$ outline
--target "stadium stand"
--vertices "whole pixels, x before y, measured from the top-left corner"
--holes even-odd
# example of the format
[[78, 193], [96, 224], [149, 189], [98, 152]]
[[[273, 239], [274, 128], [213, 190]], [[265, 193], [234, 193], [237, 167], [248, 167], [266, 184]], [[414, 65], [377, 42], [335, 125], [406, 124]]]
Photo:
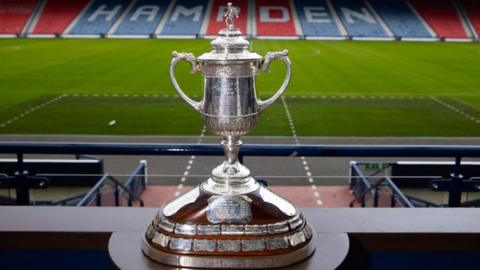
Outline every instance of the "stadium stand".
[[414, 12], [405, 0], [371, 0], [372, 5], [396, 36], [400, 37], [415, 38], [428, 38], [433, 36], [428, 31], [424, 23]]
[[462, 3], [468, 17], [476, 33], [477, 37], [480, 35], [480, 1], [476, 0], [463, 0]]
[[[325, 38], [330, 39], [360, 38], [367, 39], [426, 39], [462, 39], [477, 38], [480, 31], [480, 0], [438, 0], [434, 2], [426, 0], [238, 0], [233, 2], [240, 10], [240, 15], [235, 25], [246, 35], [262, 37], [301, 37], [317, 39]], [[24, 0], [0, 0], [0, 37], [31, 36], [52, 37], [56, 35], [87, 37], [97, 37], [103, 35], [107, 37], [183, 37], [187, 38], [216, 35], [225, 25], [223, 17], [224, 7], [227, 1], [220, 0]]]
[[90, 0], [72, 0], [68, 1], [60, 0], [47, 0], [46, 4], [40, 16], [38, 21], [34, 27], [32, 33], [35, 34], [61, 34], [73, 20], [74, 20]]
[[114, 29], [113, 34], [118, 35], [148, 35], [154, 33], [155, 30], [160, 21], [163, 17], [168, 7], [169, 1], [143, 0], [139, 0], [128, 10], [126, 15], [121, 20], [118, 25], [118, 28]]
[[17, 34], [22, 32], [30, 17], [37, 3], [37, 0], [0, 0], [0, 34]]
[[202, 25], [206, 12], [208, 1], [206, 0], [178, 0], [175, 4], [165, 25], [161, 31], [161, 35], [172, 36], [194, 36], [200, 33]]
[[290, 5], [290, 2], [287, 0], [259, 0], [255, 1], [256, 27], [256, 36], [294, 36], [298, 34], [295, 28], [294, 19]]
[[303, 34], [307, 36], [338, 37], [342, 35], [336, 23], [333, 15], [325, 0], [304, 0], [302, 1], [296, 1], [296, 8], [298, 16], [299, 21], [303, 31]]
[[467, 34], [455, 6], [451, 0], [438, 0], [434, 2], [426, 0], [410, 0], [414, 6], [420, 13], [427, 22], [437, 34], [439, 37], [446, 38], [468, 38]]
[[71, 30], [67, 34], [78, 35], [93, 35], [106, 34], [110, 28], [114, 23], [121, 15], [129, 3], [129, 0], [95, 0], [90, 5], [86, 11], [81, 14], [77, 21], [74, 21]]
[[336, 10], [339, 16], [342, 20], [349, 34], [354, 37], [369, 37], [378, 38], [387, 37], [387, 34], [376, 17], [365, 3], [367, 2], [352, 0], [337, 0], [333, 2]]
[[[217, 35], [220, 30], [225, 27], [225, 23], [223, 17], [226, 5], [224, 0], [212, 0], [213, 2], [211, 13], [206, 34], [209, 35]], [[247, 16], [248, 12], [248, 2], [245, 0], [238, 0], [233, 2], [239, 10], [243, 16], [239, 16], [239, 18], [235, 21], [235, 25], [242, 33], [247, 34], [247, 22], [249, 17]]]

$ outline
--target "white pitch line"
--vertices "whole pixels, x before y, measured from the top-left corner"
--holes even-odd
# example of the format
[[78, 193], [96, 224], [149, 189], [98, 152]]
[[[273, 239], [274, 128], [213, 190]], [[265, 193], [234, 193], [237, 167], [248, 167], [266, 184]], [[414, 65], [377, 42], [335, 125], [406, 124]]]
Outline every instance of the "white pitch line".
[[316, 95], [301, 95], [299, 96], [293, 95], [291, 96], [286, 96], [286, 98], [293, 98], [291, 99], [299, 98], [303, 98], [314, 99], [318, 98], [323, 99], [373, 99], [371, 100], [380, 99], [424, 99], [427, 97], [421, 96], [405, 96], [383, 95], [374, 96], [356, 95], [329, 95], [331, 96], [325, 95], [318, 96]]
[[12, 118], [7, 120], [0, 124], [0, 128], [3, 128], [25, 117], [31, 113], [37, 110], [53, 103], [67, 96], [69, 96], [65, 94], [63, 94], [61, 95], [46, 101], [45, 102], [34, 107], [30, 108], [16, 116], [12, 117]]
[[[323, 203], [320, 198], [320, 194], [316, 191], [314, 190], [317, 190], [317, 186], [315, 185], [314, 180], [310, 171], [310, 166], [309, 168], [308, 162], [304, 156], [299, 157], [301, 158], [302, 164], [305, 171], [305, 174], [309, 177], [308, 180], [313, 191], [314, 197], [315, 195], [317, 205], [323, 205]], [[286, 113], [290, 128], [291, 128], [292, 137], [294, 140], [296, 145], [300, 145], [296, 132], [296, 129], [290, 112], [288, 106], [284, 97], [282, 95], [281, 99]]]
[[430, 96], [430, 100], [431, 99], [437, 103], [457, 113], [474, 122], [478, 124], [480, 124], [480, 119], [473, 116], [460, 109], [438, 99], [436, 97]]
[[[181, 193], [181, 191], [183, 188], [187, 178], [194, 163], [195, 157], [193, 154], [188, 161], [184, 172], [179, 184], [178, 183], [177, 188], [174, 194], [175, 197], [178, 197]], [[201, 144], [205, 135], [206, 131], [206, 127], [204, 126], [202, 130], [198, 140], [197, 140], [196, 144]]]

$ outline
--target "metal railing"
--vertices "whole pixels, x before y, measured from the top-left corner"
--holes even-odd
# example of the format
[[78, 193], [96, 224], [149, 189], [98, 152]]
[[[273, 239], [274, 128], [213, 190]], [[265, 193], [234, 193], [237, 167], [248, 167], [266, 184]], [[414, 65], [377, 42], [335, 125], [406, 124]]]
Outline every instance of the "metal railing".
[[[350, 162], [351, 177], [350, 180], [351, 189], [355, 195], [355, 199], [350, 202], [349, 206], [354, 207], [356, 203], [360, 203], [361, 207], [366, 207], [366, 202], [370, 196], [373, 201], [373, 207], [379, 207], [379, 202], [381, 190], [382, 188], [386, 188], [390, 194], [390, 207], [396, 207], [398, 202], [404, 207], [415, 207], [406, 196], [395, 184], [389, 176], [383, 176], [373, 184], [371, 184], [367, 176], [364, 175], [356, 162]], [[377, 175], [381, 170], [378, 170], [369, 176], [369, 177]]]
[[[414, 157], [451, 158], [455, 160], [450, 187], [450, 206], [460, 206], [461, 188], [462, 184], [460, 163], [462, 158], [480, 158], [480, 146], [447, 145], [283, 145], [279, 144], [273, 145], [256, 144], [252, 145], [244, 145], [239, 152], [240, 159], [246, 156], [305, 157]], [[218, 156], [224, 156], [222, 147], [217, 144], [153, 144], [131, 143], [71, 143], [37, 142], [0, 142], [0, 153], [17, 155], [18, 165], [18, 171], [23, 173], [23, 155], [28, 154], [63, 154], [86, 155], [120, 155], [181, 156], [197, 155]], [[29, 184], [28, 179], [20, 173], [17, 179], [17, 194]], [[363, 192], [374, 194], [376, 192], [362, 180], [364, 185]], [[382, 183], [391, 186], [389, 179], [385, 179]], [[93, 191], [90, 196], [97, 195]], [[106, 181], [113, 177], [106, 177]], [[401, 198], [397, 193], [396, 197]]]
[[[106, 188], [112, 191], [112, 195], [114, 200], [114, 206], [121, 206], [121, 200], [126, 192], [127, 194], [127, 205], [132, 206], [134, 201], [138, 201], [140, 206], [144, 207], [144, 202], [138, 195], [134, 194], [131, 190], [119, 181], [109, 174], [105, 174], [83, 197], [75, 206], [93, 206], [92, 203], [96, 206], [100, 206], [104, 205], [104, 200], [108, 193], [103, 189]], [[135, 184], [134, 181], [130, 183]]]
[[[141, 160], [139, 165], [137, 167], [127, 179], [124, 183], [124, 185], [134, 196], [139, 197], [143, 191], [146, 187], [147, 181], [147, 173], [148, 175], [147, 166], [147, 161], [145, 160]], [[132, 204], [132, 196], [128, 196], [129, 200], [129, 206], [133, 205]], [[124, 192], [123, 188], [122, 190], [122, 194]]]
[[[421, 161], [375, 162], [362, 162], [350, 161], [350, 174], [349, 178], [351, 191], [355, 195], [355, 199], [350, 202], [349, 206], [353, 207], [358, 204], [362, 207], [366, 207], [368, 202], [373, 207], [379, 207], [379, 196], [387, 192], [390, 199], [390, 207], [395, 207], [399, 205], [403, 207], [468, 207], [480, 206], [480, 199], [470, 201], [462, 202], [461, 194], [464, 192], [480, 192], [480, 177], [471, 177], [465, 180], [461, 172], [462, 166], [476, 166], [477, 173], [467, 167], [463, 168], [466, 174], [479, 174], [480, 163], [476, 162], [468, 162], [462, 163], [460, 157], [456, 157], [455, 162]], [[400, 187], [415, 188], [430, 192], [444, 191], [448, 192], [448, 203], [436, 203], [405, 194], [401, 191]], [[445, 178], [440, 175], [450, 171], [451, 169], [450, 177]], [[411, 167], [409, 169], [401, 171], [399, 166], [404, 166], [406, 165]], [[434, 169], [427, 167], [429, 165], [444, 166]], [[414, 172], [411, 168], [412, 165], [417, 166], [416, 170], [424, 170]], [[439, 173], [439, 175], [424, 174], [426, 173]]]

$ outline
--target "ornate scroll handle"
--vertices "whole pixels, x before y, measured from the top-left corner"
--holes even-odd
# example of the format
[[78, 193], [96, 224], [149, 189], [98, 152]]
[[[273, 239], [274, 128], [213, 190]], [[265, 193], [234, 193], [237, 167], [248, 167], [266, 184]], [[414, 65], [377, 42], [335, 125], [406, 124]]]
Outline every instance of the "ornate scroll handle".
[[279, 90], [270, 98], [264, 101], [258, 99], [257, 103], [260, 107], [260, 111], [262, 111], [268, 107], [276, 101], [283, 93], [286, 89], [289, 83], [291, 76], [291, 63], [288, 57], [288, 52], [289, 51], [285, 50], [280, 52], [268, 52], [265, 57], [261, 65], [262, 70], [266, 72], [270, 72], [269, 66], [270, 62], [276, 59], [280, 60], [285, 64], [286, 68], [286, 76], [284, 81]]
[[173, 58], [170, 65], [170, 79], [176, 91], [183, 100], [184, 100], [196, 110], [198, 111], [200, 110], [201, 102], [196, 101], [188, 97], [183, 91], [180, 87], [175, 77], [175, 68], [178, 62], [185, 60], [191, 64], [191, 72], [192, 74], [199, 70], [199, 64], [193, 54], [189, 53], [177, 53], [175, 50], [172, 54]]

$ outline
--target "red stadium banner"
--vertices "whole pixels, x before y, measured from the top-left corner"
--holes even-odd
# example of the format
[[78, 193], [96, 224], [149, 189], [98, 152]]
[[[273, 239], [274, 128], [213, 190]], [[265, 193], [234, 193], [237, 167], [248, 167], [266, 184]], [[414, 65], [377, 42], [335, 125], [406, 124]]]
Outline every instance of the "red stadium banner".
[[293, 36], [297, 35], [294, 23], [294, 19], [292, 15], [292, 11], [288, 0], [257, 0], [255, 9], [256, 17], [256, 34], [259, 36]]
[[[217, 35], [220, 30], [226, 27], [224, 19], [224, 14], [226, 6], [228, 1], [224, 0], [213, 0], [212, 10], [207, 30], [207, 35]], [[248, 4], [247, 0], [237, 0], [233, 2], [236, 8], [239, 9], [239, 18], [235, 21], [235, 25], [243, 34], [247, 34], [248, 9]]]

